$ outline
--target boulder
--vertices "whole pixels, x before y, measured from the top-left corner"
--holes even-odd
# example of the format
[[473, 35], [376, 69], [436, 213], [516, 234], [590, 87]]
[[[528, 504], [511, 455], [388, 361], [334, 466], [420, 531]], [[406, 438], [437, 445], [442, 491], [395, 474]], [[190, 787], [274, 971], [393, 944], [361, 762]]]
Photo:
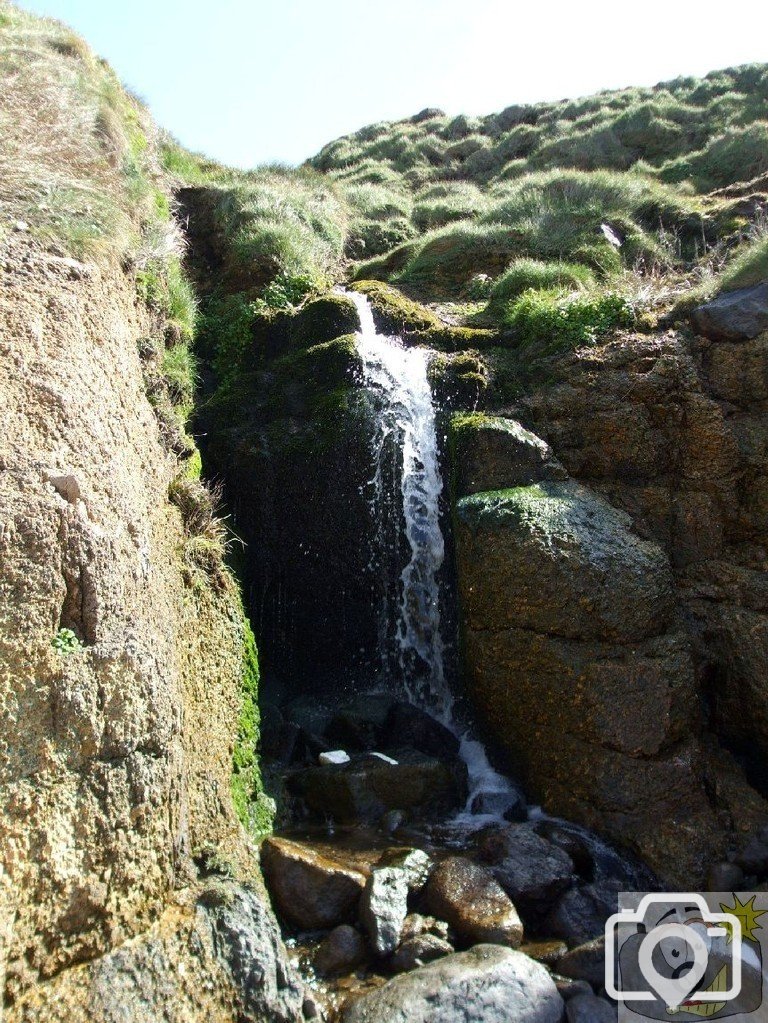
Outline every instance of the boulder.
[[402, 926], [407, 915], [408, 879], [406, 872], [399, 867], [378, 867], [372, 871], [367, 880], [360, 907], [360, 919], [367, 932], [372, 948], [378, 956], [385, 957], [394, 952], [400, 942]]
[[416, 893], [424, 887], [432, 867], [432, 861], [429, 855], [420, 848], [395, 848], [385, 851], [378, 860], [377, 867], [395, 867], [403, 871], [406, 877], [409, 892]]
[[595, 864], [592, 853], [586, 841], [575, 831], [555, 821], [545, 819], [534, 823], [535, 831], [549, 842], [561, 849], [569, 856], [573, 863], [576, 873], [585, 880], [592, 881], [595, 875]]
[[495, 790], [481, 791], [472, 799], [471, 810], [473, 814], [481, 815], [485, 814], [512, 822], [522, 822], [528, 819], [528, 806], [524, 795], [521, 790], [509, 786]]
[[466, 798], [466, 767], [460, 762], [449, 763], [411, 750], [392, 751], [397, 764], [390, 764], [378, 757], [356, 757], [348, 764], [341, 766], [317, 766], [294, 772], [287, 780], [289, 791], [303, 800], [311, 816], [323, 822], [331, 819], [340, 824], [375, 823], [390, 810], [412, 811], [427, 819], [434, 819], [462, 805]]
[[451, 421], [452, 456], [452, 469], [456, 496], [461, 496], [519, 486], [525, 486], [547, 479], [564, 479], [568, 474], [554, 457], [550, 446], [515, 420], [475, 413], [471, 414], [457, 413]]
[[445, 759], [450, 759], [458, 756], [460, 744], [459, 739], [444, 725], [423, 710], [405, 702], [397, 702], [392, 706], [387, 717], [384, 733], [388, 740], [388, 745], [413, 748], [429, 756]]
[[564, 1004], [545, 967], [515, 950], [493, 945], [479, 945], [469, 951], [446, 956], [409, 973], [401, 974], [377, 989], [346, 1005], [342, 1014], [342, 1023], [495, 1023], [508, 1023], [511, 1019], [531, 1023], [560, 1023]]
[[362, 936], [354, 927], [344, 924], [333, 929], [323, 940], [318, 948], [314, 958], [314, 967], [317, 972], [325, 976], [333, 976], [349, 972], [365, 960], [366, 952], [365, 942]]
[[698, 333], [715, 340], [735, 341], [753, 338], [764, 331], [768, 330], [768, 280], [752, 286], [722, 293], [711, 301], [694, 309], [691, 315], [692, 324]]
[[755, 875], [761, 879], [768, 873], [768, 826], [750, 837], [744, 847], [738, 854], [736, 858], [736, 865], [742, 869], [746, 874]]
[[341, 923], [354, 920], [366, 881], [365, 876], [317, 853], [307, 846], [281, 838], [269, 837], [261, 844], [261, 864], [267, 886], [278, 912], [286, 921], [303, 930], [332, 928]]
[[737, 863], [721, 862], [712, 865], [707, 876], [706, 891], [734, 891], [743, 890], [745, 878], [743, 869]]
[[469, 627], [501, 629], [512, 627], [569, 639], [590, 640], [639, 640], [657, 633], [671, 618], [674, 596], [669, 560], [658, 545], [641, 539], [631, 531], [631, 519], [595, 493], [574, 482], [547, 482], [464, 497], [457, 502], [460, 579]]
[[605, 986], [605, 940], [603, 936], [565, 952], [557, 961], [556, 966], [558, 973], [569, 978], [584, 980], [597, 990]]
[[544, 926], [548, 933], [562, 938], [571, 946], [579, 946], [592, 941], [604, 933], [605, 920], [613, 913], [617, 912], [618, 894], [623, 888], [622, 883], [610, 880], [606, 880], [595, 883], [579, 885], [564, 893], [547, 916]]
[[[201, 893], [198, 906], [200, 912], [210, 925], [215, 956], [225, 964], [232, 978], [241, 1003], [240, 1008], [243, 1018], [269, 1019], [279, 1023], [296, 1023], [300, 1018], [303, 990], [301, 979], [290, 962], [276, 921], [260, 886], [244, 886], [228, 880], [214, 881]], [[158, 941], [150, 946], [148, 960], [139, 971], [133, 992], [120, 991], [131, 973], [118, 967], [112, 976], [107, 972], [102, 978], [103, 987], [111, 991], [114, 1015], [107, 1010], [102, 1017], [96, 1012], [93, 1019], [142, 1019], [171, 1018], [163, 1012], [145, 1014], [133, 1001], [137, 994], [152, 989], [150, 978], [162, 956], [157, 948], [163, 944]], [[169, 968], [156, 982], [159, 989], [166, 985], [173, 970]], [[130, 943], [125, 943], [121, 951], [130, 955]], [[197, 953], [200, 944], [198, 938], [192, 946]]]
[[491, 830], [482, 837], [478, 850], [480, 857], [489, 864], [496, 879], [501, 886], [524, 912], [533, 915], [539, 914], [551, 904], [571, 883], [573, 872], [573, 863], [565, 852], [539, 835], [532, 824], [526, 823]]
[[616, 1008], [606, 1000], [590, 993], [580, 993], [569, 999], [566, 1003], [566, 1016], [568, 1023], [616, 1023]]
[[702, 883], [707, 862], [719, 852], [718, 825], [703, 778], [704, 764], [697, 736], [699, 707], [691, 645], [675, 615], [671, 565], [661, 545], [638, 537], [628, 516], [591, 491], [576, 484], [544, 481], [534, 486], [474, 495], [457, 501], [457, 553], [468, 691], [478, 712], [534, 798], [553, 814], [575, 820], [625, 844], [671, 883], [686, 884], [694, 876]]
[[488, 870], [462, 857], [450, 857], [440, 863], [430, 876], [426, 891], [426, 902], [431, 913], [447, 922], [460, 937], [469, 944], [488, 943], [517, 947], [522, 943], [523, 926], [513, 903]]
[[403, 941], [389, 962], [389, 967], [393, 973], [403, 973], [417, 968], [454, 952], [453, 946], [445, 939], [432, 934], [426, 933]]
[[578, 995], [586, 994], [589, 995], [593, 994], [592, 988], [586, 981], [569, 978], [554, 972], [551, 974], [557, 989], [564, 1001], [568, 1001]]

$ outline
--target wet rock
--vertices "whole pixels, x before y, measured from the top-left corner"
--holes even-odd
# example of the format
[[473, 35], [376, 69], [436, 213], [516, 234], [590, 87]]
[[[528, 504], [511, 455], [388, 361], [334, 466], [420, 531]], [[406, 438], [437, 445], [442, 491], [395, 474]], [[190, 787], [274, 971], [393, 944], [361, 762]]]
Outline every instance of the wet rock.
[[734, 341], [753, 338], [764, 331], [768, 330], [768, 280], [755, 285], [720, 294], [715, 299], [693, 310], [691, 318], [695, 330], [706, 337], [716, 340]]
[[395, 832], [402, 826], [405, 820], [405, 815], [401, 810], [395, 809], [388, 811], [382, 817], [380, 823], [381, 828], [388, 834], [392, 835]]
[[550, 941], [549, 939], [544, 941], [526, 942], [520, 946], [520, 951], [539, 962], [549, 967], [556, 965], [558, 961], [567, 951], [567, 945], [561, 940]]
[[396, 867], [380, 867], [373, 870], [367, 880], [360, 907], [360, 918], [367, 932], [372, 948], [378, 956], [385, 957], [394, 952], [400, 942], [402, 926], [407, 915], [408, 879], [405, 871]]
[[454, 952], [453, 946], [445, 939], [432, 934], [426, 933], [408, 939], [402, 942], [390, 961], [389, 966], [393, 973], [403, 973], [417, 968]]
[[365, 960], [366, 952], [365, 942], [361, 934], [353, 927], [349, 925], [340, 925], [332, 930], [321, 943], [315, 955], [314, 962], [315, 969], [322, 975], [331, 976], [349, 972]]
[[561, 975], [574, 979], [584, 980], [597, 990], [605, 985], [605, 941], [604, 936], [571, 949], [561, 956], [556, 965], [557, 970]]
[[562, 938], [571, 946], [579, 946], [591, 941], [603, 934], [606, 918], [617, 911], [617, 894], [623, 887], [621, 883], [606, 880], [590, 884], [585, 884], [573, 888], [562, 895], [547, 917], [544, 926], [547, 932]]
[[429, 756], [447, 759], [457, 758], [460, 744], [459, 740], [451, 731], [426, 712], [408, 703], [398, 702], [392, 706], [387, 717], [384, 732], [388, 739], [389, 745], [396, 746], [411, 747]]
[[577, 833], [553, 821], [543, 820], [535, 823], [534, 827], [537, 833], [551, 843], [564, 851], [572, 860], [576, 873], [585, 880], [593, 881], [595, 873], [595, 863], [591, 852], [585, 840]]
[[527, 820], [528, 810], [527, 803], [522, 792], [514, 789], [500, 791], [481, 792], [472, 800], [471, 811], [476, 814], [487, 814], [502, 818], [510, 822], [523, 822]]
[[514, 950], [492, 945], [479, 945], [469, 951], [446, 956], [409, 973], [401, 974], [371, 993], [345, 1006], [342, 1016], [343, 1023], [465, 1023], [470, 1020], [480, 1023], [507, 1023], [511, 1020], [524, 1020], [528, 1023], [560, 1023], [564, 1004], [545, 967]]
[[396, 700], [392, 695], [385, 693], [362, 693], [353, 698], [346, 709], [350, 714], [368, 720], [378, 731], [384, 728], [389, 713]]
[[452, 857], [441, 862], [430, 876], [426, 891], [427, 906], [434, 915], [447, 921], [456, 933], [469, 943], [489, 943], [517, 947], [522, 942], [523, 926], [513, 903], [488, 869], [461, 857]]
[[743, 885], [745, 877], [743, 869], [737, 863], [721, 862], [713, 865], [710, 869], [707, 879], [706, 887], [708, 891], [728, 891], [739, 890]]
[[479, 854], [484, 861], [491, 865], [493, 873], [500, 885], [523, 911], [534, 914], [542, 911], [570, 885], [573, 872], [573, 863], [566, 853], [539, 835], [531, 824], [518, 824], [490, 831], [482, 838], [479, 847]]
[[565, 469], [557, 462], [549, 445], [513, 419], [477, 414], [470, 415], [458, 414], [452, 421], [451, 428], [455, 454], [455, 483], [457, 495], [468, 495], [480, 492], [501, 490], [512, 487], [529, 485], [544, 479], [564, 479], [567, 475]]
[[557, 989], [564, 1001], [568, 1001], [573, 998], [579, 995], [585, 994], [589, 995], [593, 994], [592, 988], [586, 981], [569, 978], [554, 972], [551, 975], [555, 983]]
[[412, 913], [407, 916], [402, 928], [401, 937], [403, 942], [410, 938], [424, 934], [431, 934], [445, 940], [449, 940], [449, 927], [446, 921], [437, 919], [431, 916], [427, 916], [417, 913]]
[[303, 994], [303, 986], [286, 957], [278, 926], [262, 892], [253, 888], [226, 881], [220, 881], [211, 884], [200, 896], [201, 911], [210, 923], [215, 953], [226, 965], [242, 1001], [241, 1010], [244, 1018], [271, 1019], [278, 1023], [294, 1023], [299, 1017]]
[[745, 846], [736, 856], [736, 863], [745, 873], [761, 877], [768, 873], [768, 828], [764, 828], [750, 838]]
[[570, 998], [566, 1004], [566, 1016], [568, 1023], [616, 1023], [616, 1009], [606, 1000], [590, 993], [580, 993]]
[[398, 764], [392, 765], [373, 757], [354, 758], [350, 764], [341, 767], [325, 766], [312, 767], [293, 773], [287, 781], [288, 791], [304, 800], [311, 815], [324, 822], [329, 818], [341, 824], [375, 823], [388, 811], [394, 809], [415, 813], [426, 819], [435, 819], [462, 805], [466, 798], [466, 767], [459, 762], [449, 763], [413, 751], [403, 750], [396, 753]]
[[325, 731], [333, 716], [333, 711], [323, 703], [312, 697], [302, 696], [291, 701], [282, 707], [282, 714], [285, 720], [293, 722], [310, 734], [320, 737]]
[[432, 868], [432, 861], [429, 855], [422, 850], [414, 848], [394, 848], [383, 853], [378, 862], [377, 866], [395, 867], [403, 871], [406, 877], [409, 892], [415, 893], [421, 890], [425, 884]]
[[362, 893], [365, 887], [365, 876], [347, 868], [303, 845], [280, 838], [270, 837], [263, 842], [261, 849], [261, 863], [266, 883], [277, 910], [284, 919], [301, 929], [308, 930], [330, 928], [355, 918]]
[[375, 723], [365, 716], [348, 711], [335, 715], [326, 729], [325, 736], [330, 744], [358, 752], [367, 752], [376, 749], [379, 744], [381, 730]]

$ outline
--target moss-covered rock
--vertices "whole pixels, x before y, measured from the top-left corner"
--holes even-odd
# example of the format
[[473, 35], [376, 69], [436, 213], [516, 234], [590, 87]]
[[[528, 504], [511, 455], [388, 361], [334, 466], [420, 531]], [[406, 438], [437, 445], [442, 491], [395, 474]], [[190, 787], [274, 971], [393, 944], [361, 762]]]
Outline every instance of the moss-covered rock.
[[359, 281], [354, 283], [354, 289], [367, 296], [372, 306], [377, 329], [384, 333], [400, 336], [407, 344], [420, 344], [448, 352], [461, 352], [469, 349], [486, 347], [498, 339], [498, 333], [492, 330], [451, 325], [444, 322], [430, 309], [408, 298], [392, 286], [379, 281]]
[[564, 479], [567, 475], [564, 469], [554, 457], [550, 446], [513, 419], [476, 413], [457, 413], [452, 418], [450, 426], [451, 477], [456, 497], [517, 486], [524, 486], [544, 480]]
[[475, 408], [483, 401], [489, 380], [487, 366], [481, 354], [473, 350], [451, 354], [438, 353], [431, 359], [428, 369], [428, 377], [436, 405], [440, 409]]
[[360, 324], [353, 301], [341, 294], [329, 294], [305, 303], [299, 310], [264, 313], [255, 317], [252, 330], [253, 344], [252, 354], [260, 362], [318, 345], [355, 332]]
[[[375, 655], [377, 616], [367, 537], [373, 533], [366, 487], [373, 473], [369, 442], [370, 430], [365, 396], [359, 385], [361, 365], [354, 335], [349, 334], [316, 344], [299, 347], [233, 377], [208, 405], [201, 427], [206, 434], [209, 469], [226, 479], [237, 534], [244, 540], [252, 615], [257, 626], [261, 658], [272, 676], [290, 671], [297, 693], [339, 673], [339, 663], [356, 664]], [[323, 305], [320, 310], [332, 333], [345, 314], [345, 304]], [[319, 316], [312, 309], [308, 322], [317, 323]]]

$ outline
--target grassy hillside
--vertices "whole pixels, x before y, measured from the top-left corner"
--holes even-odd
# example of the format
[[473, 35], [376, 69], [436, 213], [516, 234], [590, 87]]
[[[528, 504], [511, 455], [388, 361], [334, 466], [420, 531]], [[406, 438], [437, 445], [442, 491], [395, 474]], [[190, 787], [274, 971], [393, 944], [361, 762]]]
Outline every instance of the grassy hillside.
[[[647, 89], [625, 89], [572, 101], [512, 107], [484, 118], [450, 117], [430, 109], [407, 120], [373, 125], [329, 144], [309, 163], [344, 186], [353, 211], [347, 254], [360, 263], [357, 276], [388, 280], [425, 298], [476, 299], [486, 297], [504, 271], [517, 259], [574, 264], [588, 270], [603, 287], [623, 288], [635, 302], [658, 296], [660, 275], [665, 277], [665, 298], [704, 283], [714, 290], [716, 274], [743, 243], [758, 242], [764, 254], [764, 205], [768, 189], [768, 66], [752, 65], [712, 73], [703, 79], [679, 79]], [[497, 288], [489, 314], [503, 312]], [[729, 287], [748, 277], [727, 273]], [[559, 290], [572, 287], [564, 279], [556, 282]]]

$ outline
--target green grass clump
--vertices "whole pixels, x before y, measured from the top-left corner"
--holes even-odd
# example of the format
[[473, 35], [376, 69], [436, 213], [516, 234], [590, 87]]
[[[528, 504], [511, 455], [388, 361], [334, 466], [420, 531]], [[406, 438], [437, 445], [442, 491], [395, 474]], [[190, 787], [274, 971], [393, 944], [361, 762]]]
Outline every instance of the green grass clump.
[[620, 255], [629, 263], [642, 259], [653, 262], [674, 262], [674, 254], [662, 242], [664, 232], [673, 234], [680, 247], [692, 254], [701, 241], [705, 226], [701, 203], [696, 197], [640, 174], [622, 174], [611, 171], [569, 171], [553, 170], [529, 175], [496, 188], [498, 199], [481, 219], [483, 223], [505, 226], [518, 236], [520, 245], [527, 254], [545, 258], [565, 258], [608, 270], [616, 263], [616, 253], [609, 255], [610, 246], [603, 237], [601, 225], [607, 224], [622, 241]]
[[768, 279], [768, 230], [756, 238], [739, 252], [731, 264], [727, 266], [720, 279], [720, 290], [728, 292], [739, 288], [752, 286]]
[[700, 191], [707, 191], [740, 181], [746, 181], [768, 172], [768, 121], [763, 120], [746, 126], [733, 126], [723, 133], [710, 140], [704, 148], [699, 151], [684, 155], [663, 165], [659, 171], [659, 176], [663, 181], [674, 182], [691, 179]]
[[419, 231], [425, 231], [441, 227], [453, 222], [470, 219], [480, 214], [486, 208], [486, 200], [482, 192], [477, 186], [467, 182], [454, 182], [430, 186], [418, 194], [413, 210], [413, 223]]
[[547, 263], [528, 258], [514, 260], [507, 271], [494, 282], [489, 295], [489, 305], [491, 309], [500, 309], [507, 305], [510, 301], [529, 289], [542, 290], [548, 289], [571, 290], [582, 290], [593, 286], [595, 282], [594, 274], [583, 265], [555, 261]]
[[540, 355], [544, 345], [548, 353], [562, 352], [593, 343], [613, 329], [631, 327], [634, 321], [633, 309], [623, 297], [615, 293], [565, 294], [557, 289], [536, 291], [530, 290], [525, 292], [510, 304], [502, 319], [504, 325], [518, 344], [522, 346], [536, 345]]
[[197, 316], [197, 301], [194, 290], [184, 273], [178, 256], [172, 255], [165, 260], [154, 259], [136, 273], [137, 290], [140, 298], [153, 310], [162, 317], [168, 328], [185, 341], [190, 341], [194, 338]]

